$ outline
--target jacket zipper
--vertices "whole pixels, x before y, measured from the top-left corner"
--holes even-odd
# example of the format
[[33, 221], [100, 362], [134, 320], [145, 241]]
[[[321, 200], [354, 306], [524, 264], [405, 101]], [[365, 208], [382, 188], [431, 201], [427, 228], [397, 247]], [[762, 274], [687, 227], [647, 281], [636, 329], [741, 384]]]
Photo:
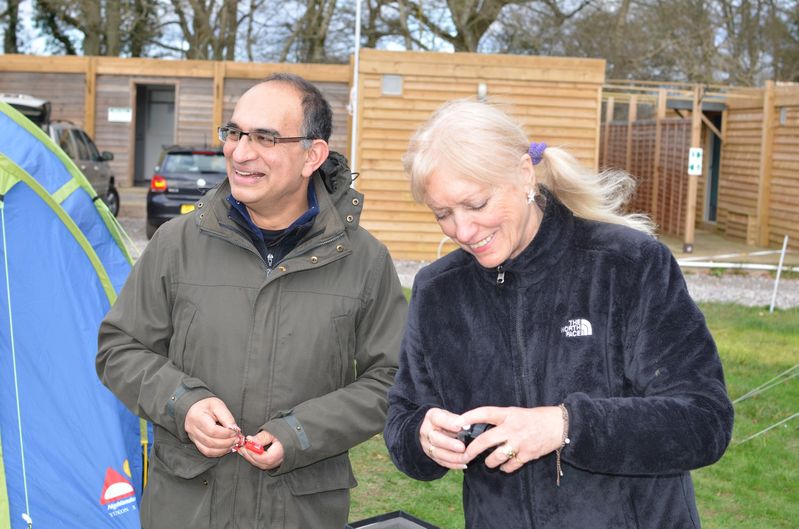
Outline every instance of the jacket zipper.
[[[518, 291], [512, 306], [516, 341], [515, 348], [517, 352], [514, 362], [518, 366], [519, 376], [516, 380], [516, 392], [519, 405], [527, 409], [531, 404], [527, 389], [532, 382], [528, 375], [528, 364], [525, 352], [524, 325], [526, 320], [524, 306], [525, 296], [523, 291]], [[532, 498], [533, 502], [525, 503], [523, 507], [528, 517], [531, 529], [535, 527], [535, 483], [533, 477], [533, 466], [534, 462], [530, 462], [528, 468], [524, 468], [519, 477], [522, 481], [523, 498]]]
[[502, 265], [497, 266], [497, 274], [496, 285], [500, 285], [504, 284], [505, 280], [505, 273]]

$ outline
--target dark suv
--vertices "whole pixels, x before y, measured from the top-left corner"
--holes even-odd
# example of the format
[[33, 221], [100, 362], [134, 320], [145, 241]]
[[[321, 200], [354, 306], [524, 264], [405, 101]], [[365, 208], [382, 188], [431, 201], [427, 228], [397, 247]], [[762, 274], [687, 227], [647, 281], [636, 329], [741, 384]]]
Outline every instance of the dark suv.
[[147, 212], [146, 229], [147, 237], [151, 238], [159, 226], [171, 218], [194, 210], [196, 201], [208, 191], [216, 186], [226, 178], [226, 163], [221, 147], [205, 147], [197, 148], [181, 146], [171, 146], [163, 151], [151, 181], [147, 196]]

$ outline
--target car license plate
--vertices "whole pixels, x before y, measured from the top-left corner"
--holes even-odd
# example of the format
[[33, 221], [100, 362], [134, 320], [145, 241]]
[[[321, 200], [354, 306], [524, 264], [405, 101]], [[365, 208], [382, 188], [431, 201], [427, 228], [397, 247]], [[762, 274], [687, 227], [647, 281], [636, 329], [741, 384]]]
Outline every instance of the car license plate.
[[181, 204], [180, 209], [180, 213], [183, 214], [189, 213], [195, 209], [195, 205], [193, 204]]

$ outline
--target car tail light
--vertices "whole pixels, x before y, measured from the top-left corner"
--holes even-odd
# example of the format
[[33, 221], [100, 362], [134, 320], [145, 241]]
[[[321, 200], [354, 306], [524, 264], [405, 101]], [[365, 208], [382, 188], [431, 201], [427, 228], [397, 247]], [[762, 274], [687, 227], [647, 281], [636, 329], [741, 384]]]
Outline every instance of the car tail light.
[[166, 178], [160, 175], [154, 175], [151, 180], [150, 186], [150, 190], [154, 192], [163, 192], [167, 190], [167, 183]]

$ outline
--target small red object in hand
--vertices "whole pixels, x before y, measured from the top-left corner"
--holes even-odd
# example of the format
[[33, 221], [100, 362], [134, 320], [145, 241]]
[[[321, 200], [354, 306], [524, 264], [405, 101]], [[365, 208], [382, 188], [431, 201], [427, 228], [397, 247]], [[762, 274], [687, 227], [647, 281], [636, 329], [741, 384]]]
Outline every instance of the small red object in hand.
[[257, 454], [263, 454], [264, 450], [264, 446], [263, 446], [253, 441], [249, 441], [249, 440], [244, 443], [244, 447], [253, 452]]
[[232, 453], [238, 452], [241, 448], [245, 448], [251, 451], [256, 454], [263, 454], [265, 450], [269, 447], [271, 443], [264, 446], [257, 443], [251, 440], [247, 440], [241, 432], [237, 427], [230, 427], [230, 429], [237, 433], [238, 437], [237, 441], [231, 449]]

